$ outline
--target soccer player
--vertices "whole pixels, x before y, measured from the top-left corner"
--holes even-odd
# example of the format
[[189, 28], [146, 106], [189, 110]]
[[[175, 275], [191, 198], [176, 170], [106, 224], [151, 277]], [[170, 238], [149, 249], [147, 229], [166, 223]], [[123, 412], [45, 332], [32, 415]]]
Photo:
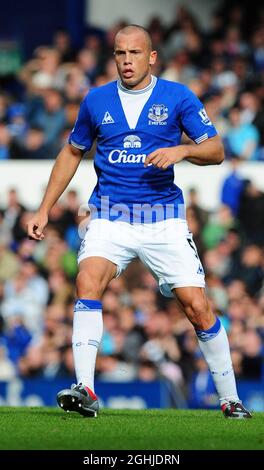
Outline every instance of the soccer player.
[[[191, 235], [186, 224], [182, 191], [174, 183], [174, 164], [185, 160], [197, 165], [220, 164], [224, 158], [222, 142], [198, 98], [184, 85], [160, 79], [151, 75], [151, 66], [155, 63], [157, 54], [152, 48], [150, 36], [142, 26], [130, 25], [120, 30], [116, 35], [114, 53], [120, 79], [90, 91], [81, 104], [78, 118], [69, 138], [69, 142], [59, 154], [54, 165], [46, 191], [39, 209], [28, 224], [28, 236], [42, 241], [50, 210], [68, 185], [76, 171], [84, 153], [91, 149], [93, 142], [97, 139], [97, 149], [94, 162], [98, 180], [90, 199], [91, 220], [78, 254], [79, 272], [76, 281], [77, 298], [75, 303], [73, 327], [73, 351], [77, 382], [71, 389], [62, 390], [57, 396], [58, 403], [65, 411], [76, 411], [85, 416], [96, 416], [99, 409], [97, 397], [94, 391], [94, 374], [97, 351], [101, 340], [103, 327], [101, 298], [110, 281], [124, 270], [133, 258], [138, 256], [158, 281], [162, 294], [175, 298], [195, 329], [199, 344], [212, 374], [224, 415], [229, 418], [250, 418], [251, 414], [247, 411], [238, 398], [226, 332], [219, 319], [215, 317], [206, 298], [204, 272]], [[183, 130], [194, 143], [181, 146], [181, 137]]]

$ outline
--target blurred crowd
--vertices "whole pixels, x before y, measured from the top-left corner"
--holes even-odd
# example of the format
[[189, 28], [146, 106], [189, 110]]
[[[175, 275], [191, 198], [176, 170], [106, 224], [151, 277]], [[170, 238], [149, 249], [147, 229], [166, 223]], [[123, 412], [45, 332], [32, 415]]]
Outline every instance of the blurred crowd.
[[[264, 111], [263, 107], [264, 93], [264, 7], [259, 6], [257, 15], [250, 16], [243, 3], [237, 5], [227, 1], [225, 6], [214, 13], [206, 31], [202, 29], [193, 15], [182, 5], [177, 8], [175, 17], [169, 26], [163, 24], [159, 17], [154, 17], [145, 26], [150, 32], [154, 47], [159, 53], [157, 62], [153, 69], [153, 74], [169, 80], [182, 82], [189, 86], [204, 103], [208, 113], [224, 140], [227, 158], [234, 154], [246, 160], [264, 160]], [[80, 102], [89, 89], [104, 84], [117, 78], [113, 54], [113, 43], [116, 32], [128, 23], [124, 20], [117, 23], [107, 31], [89, 27], [81, 48], [77, 50], [73, 47], [69, 33], [64, 30], [56, 31], [50, 45], [40, 45], [35, 49], [31, 58], [23, 63], [17, 74], [0, 78], [0, 159], [13, 159], [24, 158], [39, 159], [54, 158], [65, 143], [76, 118]]]
[[[0, 210], [0, 380], [9, 380], [16, 376], [25, 377], [66, 378], [75, 379], [71, 344], [73, 311], [75, 292], [74, 283], [77, 271], [76, 255], [80, 242], [80, 235], [89, 219], [89, 214], [77, 216], [80, 203], [77, 190], [69, 190], [51, 211], [45, 238], [41, 243], [27, 239], [26, 224], [32, 213], [20, 203], [16, 189], [9, 189], [7, 205]], [[237, 378], [259, 380], [264, 380], [263, 357], [264, 322], [264, 194], [256, 188], [252, 182], [241, 178], [238, 171], [239, 162], [235, 159], [234, 167], [223, 183], [219, 210], [209, 213], [199, 206], [199, 195], [194, 188], [190, 188], [187, 198], [187, 219], [206, 271], [207, 292], [214, 311], [220, 318], [228, 333], [235, 370]], [[171, 392], [172, 405], [182, 407], [188, 403], [196, 407], [212, 406], [217, 403], [217, 397], [208, 368], [199, 351], [195, 332], [175, 300], [163, 297], [155, 280], [139, 261], [134, 260], [123, 275], [112, 281], [103, 296], [104, 330], [96, 367], [96, 378], [105, 381], [129, 381], [137, 379], [147, 381], [163, 378]], [[237, 192], [238, 180], [242, 185]]]
[[[223, 139], [231, 170], [223, 182], [218, 209], [211, 213], [201, 208], [196, 188], [191, 188], [187, 197], [187, 218], [206, 272], [207, 292], [214, 311], [221, 319], [228, 333], [236, 377], [243, 379], [264, 380], [263, 355], [264, 323], [264, 194], [248, 179], [241, 177], [239, 167], [244, 160], [264, 160], [264, 8], [260, 9], [252, 24], [247, 18], [245, 9], [242, 5], [214, 13], [209, 31], [203, 32], [194, 18], [184, 7], [179, 7], [174, 21], [166, 28], [158, 18], [153, 18], [147, 26], [160, 57], [152, 71], [155, 75], [187, 84], [204, 102], [207, 112]], [[17, 377], [75, 378], [71, 345], [73, 310], [77, 269], [76, 254], [80, 244], [80, 233], [87, 220], [86, 216], [77, 216], [81, 202], [77, 191], [68, 191], [52, 209], [44, 241], [38, 243], [26, 237], [26, 223], [32, 215], [29, 209], [21, 204], [16, 188], [9, 190], [6, 206], [0, 206], [0, 381]], [[104, 330], [96, 367], [96, 379], [111, 381], [152, 380], [163, 378], [170, 388], [172, 404], [183, 406], [187, 402], [196, 407], [217, 404], [217, 396], [206, 364], [198, 349], [195, 332], [175, 301], [161, 296], [156, 281], [136, 259], [122, 276], [113, 280], [103, 296]], [[126, 21], [114, 25], [111, 30], [88, 34], [81, 50], [74, 50], [68, 32], [57, 30], [51, 45], [39, 45], [29, 61], [25, 62], [17, 75], [0, 81], [0, 159], [37, 159], [54, 158], [64, 144], [75, 121], [80, 102], [89, 89], [116, 79], [116, 69], [112, 53], [115, 34]]]

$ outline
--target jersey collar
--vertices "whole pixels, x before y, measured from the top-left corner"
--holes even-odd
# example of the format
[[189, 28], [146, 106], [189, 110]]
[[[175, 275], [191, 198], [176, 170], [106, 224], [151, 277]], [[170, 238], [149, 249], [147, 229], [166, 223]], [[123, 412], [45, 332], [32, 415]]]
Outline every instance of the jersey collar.
[[130, 94], [136, 95], [145, 93], [155, 87], [157, 81], [157, 77], [151, 75], [151, 80], [150, 84], [146, 87], [142, 89], [136, 90], [132, 90], [128, 89], [122, 85], [121, 80], [118, 80], [117, 82], [117, 86], [119, 90], [125, 93]]

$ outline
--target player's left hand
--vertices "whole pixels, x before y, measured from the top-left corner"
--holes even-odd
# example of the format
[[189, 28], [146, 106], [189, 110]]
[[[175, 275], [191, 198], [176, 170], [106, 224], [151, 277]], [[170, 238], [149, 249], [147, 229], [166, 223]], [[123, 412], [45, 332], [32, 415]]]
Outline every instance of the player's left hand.
[[145, 160], [144, 165], [146, 167], [151, 164], [161, 169], [166, 170], [169, 166], [173, 164], [178, 163], [183, 160], [186, 156], [186, 146], [182, 145], [178, 145], [180, 146], [165, 148], [160, 148], [151, 153], [147, 156]]

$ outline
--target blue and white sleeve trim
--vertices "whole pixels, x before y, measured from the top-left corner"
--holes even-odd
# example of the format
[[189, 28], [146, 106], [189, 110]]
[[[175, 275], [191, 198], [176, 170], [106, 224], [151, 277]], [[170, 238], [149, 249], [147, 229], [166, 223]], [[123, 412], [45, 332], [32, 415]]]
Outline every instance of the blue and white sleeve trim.
[[208, 139], [208, 133], [206, 133], [196, 139], [195, 140], [196, 144], [199, 144], [207, 139]]
[[76, 148], [78, 148], [80, 150], [84, 150], [87, 148], [83, 145], [81, 145], [76, 143], [72, 140], [70, 140], [70, 144]]

